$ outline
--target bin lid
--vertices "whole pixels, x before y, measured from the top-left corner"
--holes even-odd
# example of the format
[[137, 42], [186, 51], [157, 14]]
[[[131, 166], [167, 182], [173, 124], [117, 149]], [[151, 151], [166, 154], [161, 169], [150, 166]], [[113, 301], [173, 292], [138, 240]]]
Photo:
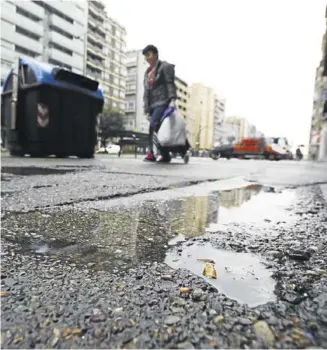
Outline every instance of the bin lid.
[[[93, 97], [99, 99], [104, 100], [103, 92], [99, 85], [97, 81], [75, 73], [60, 67], [58, 67], [29, 58], [19, 58], [19, 65], [25, 65], [34, 73], [35, 79], [34, 83], [51, 85], [60, 88], [68, 88], [82, 93]], [[4, 81], [3, 87], [2, 91], [6, 91], [6, 86], [8, 82], [9, 78], [13, 71], [12, 68], [8, 75]]]

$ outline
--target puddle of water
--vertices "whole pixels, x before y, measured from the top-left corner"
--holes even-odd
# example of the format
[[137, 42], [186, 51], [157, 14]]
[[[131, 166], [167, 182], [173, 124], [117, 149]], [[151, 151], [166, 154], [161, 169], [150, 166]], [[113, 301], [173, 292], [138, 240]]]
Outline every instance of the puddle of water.
[[[275, 300], [274, 290], [275, 282], [271, 277], [271, 273], [265, 266], [262, 259], [255, 255], [247, 253], [238, 253], [222, 250], [218, 250], [214, 248], [209, 244], [201, 245], [195, 244], [186, 248], [179, 256], [175, 251], [168, 252], [165, 261], [169, 266], [176, 269], [181, 268], [186, 269], [199, 276], [204, 278], [211, 284], [217, 288], [219, 292], [224, 294], [233, 299], [250, 306], [254, 306]], [[205, 264], [197, 259], [205, 259], [212, 259], [215, 263], [215, 267], [217, 274], [217, 279], [211, 279], [203, 276], [203, 271]]]
[[[233, 224], [240, 226], [252, 225], [258, 228], [265, 228], [277, 223], [291, 225], [295, 220], [286, 209], [291, 205], [295, 198], [295, 192], [291, 190], [287, 190], [276, 192], [269, 188], [254, 185], [241, 189], [237, 189], [230, 191], [221, 191], [219, 199], [219, 216], [217, 222], [211, 222], [207, 229], [208, 232], [215, 232], [227, 229]], [[254, 230], [250, 232], [260, 234], [260, 230]]]
[[1, 168], [1, 172], [4, 173], [23, 176], [42, 175], [67, 174], [65, 173], [73, 172], [77, 169], [59, 168], [55, 168], [35, 167], [16, 167], [4, 166], [2, 167]]
[[[9, 214], [2, 222], [2, 238], [18, 244], [25, 253], [49, 255], [79, 264], [95, 263], [94, 268], [117, 272], [121, 272], [143, 262], [165, 262], [176, 268], [185, 267], [202, 277], [203, 265], [195, 259], [200, 258], [215, 259], [218, 277], [216, 281], [208, 281], [215, 285], [220, 292], [251, 305], [268, 301], [272, 299], [273, 282], [259, 257], [248, 253], [236, 253], [213, 249], [210, 245], [200, 246], [195, 244], [190, 246], [182, 244], [185, 239], [202, 235], [208, 230], [215, 230], [235, 224], [240, 225], [254, 224], [248, 231], [252, 233], [259, 232], [263, 225], [269, 225], [268, 219], [290, 222], [289, 213], [284, 209], [294, 199], [294, 193], [290, 191], [272, 193], [257, 185], [253, 185], [230, 191], [214, 192], [205, 196], [189, 196], [171, 200], [151, 200], [143, 202], [136, 206], [118, 211], [89, 211], [85, 212], [76, 210], [52, 212], [32, 212], [24, 214]], [[176, 245], [183, 248], [181, 257], [175, 254]], [[226, 265], [230, 267], [232, 272], [225, 270]]]

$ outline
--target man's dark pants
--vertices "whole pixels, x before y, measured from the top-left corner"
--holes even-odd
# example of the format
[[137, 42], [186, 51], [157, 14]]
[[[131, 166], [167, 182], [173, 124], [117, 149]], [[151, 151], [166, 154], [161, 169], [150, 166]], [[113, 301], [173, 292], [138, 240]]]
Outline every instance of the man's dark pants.
[[[151, 118], [149, 130], [149, 150], [154, 156], [154, 132], [158, 133], [161, 123], [161, 119], [165, 111], [165, 110], [169, 107], [165, 105], [166, 106], [161, 106], [154, 108], [151, 112]], [[161, 150], [160, 149], [159, 145], [156, 144], [157, 148], [159, 148], [161, 155], [165, 158], [169, 158], [169, 152]]]

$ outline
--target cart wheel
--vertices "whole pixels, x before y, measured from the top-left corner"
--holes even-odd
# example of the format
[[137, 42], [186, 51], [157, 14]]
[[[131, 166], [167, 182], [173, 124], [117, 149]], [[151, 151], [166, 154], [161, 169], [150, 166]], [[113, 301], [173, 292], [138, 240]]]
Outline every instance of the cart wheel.
[[190, 157], [190, 153], [188, 150], [183, 158], [185, 164], [188, 164], [189, 162]]
[[218, 160], [220, 157], [220, 153], [216, 154], [212, 154], [211, 158], [214, 160]]

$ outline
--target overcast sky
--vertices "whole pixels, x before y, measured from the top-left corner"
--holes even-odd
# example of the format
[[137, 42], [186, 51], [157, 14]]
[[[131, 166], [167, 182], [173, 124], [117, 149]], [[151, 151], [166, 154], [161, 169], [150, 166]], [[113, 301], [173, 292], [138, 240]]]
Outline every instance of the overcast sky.
[[140, 49], [151, 43], [158, 47], [162, 58], [176, 65], [176, 74], [189, 83], [201, 82], [214, 88], [219, 96], [226, 98], [227, 108], [227, 115], [236, 115], [246, 118], [268, 136], [285, 136], [295, 143], [308, 143], [310, 119], [312, 111], [315, 71], [321, 57], [322, 36], [325, 28], [325, 0], [163, 0], [106, 0], [108, 14], [127, 28], [127, 49]]

